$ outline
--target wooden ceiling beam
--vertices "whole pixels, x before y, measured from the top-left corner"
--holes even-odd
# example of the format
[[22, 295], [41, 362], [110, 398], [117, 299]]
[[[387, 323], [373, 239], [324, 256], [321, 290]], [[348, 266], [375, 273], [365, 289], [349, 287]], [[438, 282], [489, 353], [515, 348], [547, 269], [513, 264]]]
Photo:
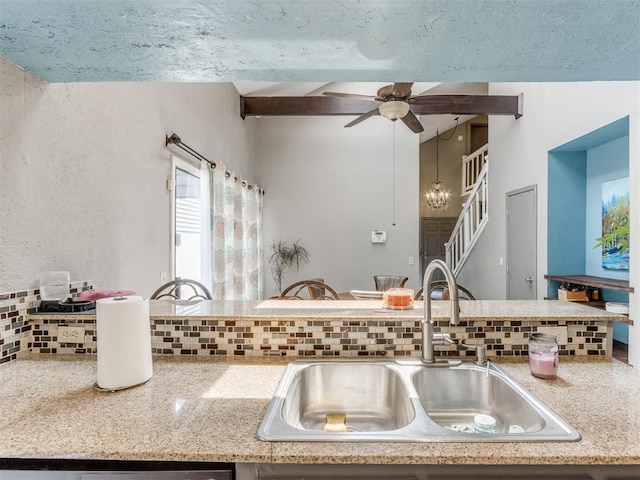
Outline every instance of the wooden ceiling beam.
[[[262, 97], [240, 96], [241, 115], [243, 119], [247, 116], [318, 116], [361, 115], [375, 109], [380, 103], [376, 101], [371, 101], [332, 96], [274, 97]], [[428, 95], [417, 97], [412, 97], [410, 101], [411, 109], [416, 115], [455, 114], [464, 115], [512, 115], [516, 118], [522, 117], [523, 95], [512, 96], [490, 95]]]
[[521, 117], [523, 112], [523, 94], [511, 96], [501, 95], [427, 95], [419, 97], [413, 97], [410, 101], [411, 110], [418, 115], [447, 114], [474, 115], [512, 115], [516, 118]]
[[313, 116], [360, 115], [378, 107], [379, 103], [375, 101], [349, 99], [341, 97], [319, 96], [287, 97], [261, 97], [241, 96], [241, 118], [248, 116]]

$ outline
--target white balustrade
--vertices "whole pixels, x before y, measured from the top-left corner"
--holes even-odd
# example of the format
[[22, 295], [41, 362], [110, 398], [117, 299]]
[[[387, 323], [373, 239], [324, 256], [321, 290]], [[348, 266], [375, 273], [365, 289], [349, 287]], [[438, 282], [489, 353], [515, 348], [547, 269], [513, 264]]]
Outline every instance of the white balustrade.
[[469, 155], [463, 156], [462, 175], [462, 196], [469, 194], [472, 190], [477, 181], [484, 166], [488, 160], [488, 143]]
[[[449, 240], [445, 245], [446, 251], [446, 261], [456, 277], [459, 273], [488, 221], [488, 172], [489, 166], [486, 161], [487, 155], [482, 154], [484, 163], [476, 178], [476, 182], [471, 190]], [[485, 145], [483, 149], [487, 150]]]

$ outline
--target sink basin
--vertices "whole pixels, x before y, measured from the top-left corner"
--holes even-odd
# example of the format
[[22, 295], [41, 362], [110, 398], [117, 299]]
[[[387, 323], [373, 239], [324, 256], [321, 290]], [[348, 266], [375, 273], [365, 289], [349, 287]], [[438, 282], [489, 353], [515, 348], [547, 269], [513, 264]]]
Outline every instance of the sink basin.
[[387, 366], [378, 364], [359, 364], [346, 369], [343, 363], [321, 363], [302, 368], [293, 379], [283, 403], [282, 415], [285, 422], [294, 427], [323, 433], [327, 424], [327, 414], [342, 414], [347, 419], [344, 423], [346, 431], [357, 432], [376, 432], [394, 430], [408, 425], [416, 415], [401, 377], [392, 369]]
[[519, 434], [544, 436], [546, 441], [557, 435], [562, 436], [573, 433], [571, 428], [567, 426], [551, 411], [500, 369], [482, 367], [471, 364], [464, 364], [457, 367], [443, 369], [435, 368], [422, 368], [413, 373], [412, 381], [421, 404], [429, 417], [439, 425], [457, 431], [473, 430], [475, 415], [490, 415], [496, 422], [495, 435], [505, 434], [515, 437]]
[[[354, 441], [377, 441], [380, 437], [398, 439], [402, 438], [401, 432], [414, 422], [416, 401], [407, 390], [409, 386], [403, 377], [398, 366], [393, 362], [343, 361], [299, 361], [288, 364], [257, 434], [261, 440]], [[331, 431], [327, 426], [331, 415], [344, 415], [344, 431]]]
[[[395, 441], [455, 442], [578, 441], [581, 435], [492, 362], [482, 367], [469, 362], [455, 362], [426, 366], [419, 361], [328, 360], [291, 362], [287, 367], [269, 406], [258, 432], [259, 439], [271, 441]], [[494, 433], [478, 433], [474, 428], [474, 417], [481, 414], [495, 418], [496, 428]]]

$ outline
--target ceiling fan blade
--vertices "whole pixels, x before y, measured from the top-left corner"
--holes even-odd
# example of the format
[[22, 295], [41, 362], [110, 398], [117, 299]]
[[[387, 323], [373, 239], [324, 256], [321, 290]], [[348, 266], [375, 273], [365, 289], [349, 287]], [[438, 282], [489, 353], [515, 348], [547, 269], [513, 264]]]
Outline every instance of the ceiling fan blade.
[[345, 128], [353, 126], [375, 115], [376, 115], [380, 114], [379, 113], [378, 107], [374, 109], [369, 111], [361, 115], [352, 121], [345, 125]]
[[522, 95], [509, 96], [493, 95], [424, 95], [411, 97], [408, 100], [412, 107], [412, 111], [417, 114], [458, 114], [487, 115], [513, 115], [518, 119], [522, 114]]
[[329, 96], [347, 98], [351, 98], [365, 100], [378, 100], [378, 98], [374, 96], [369, 95], [353, 94], [349, 93], [329, 92], [323, 92], [322, 95]]
[[374, 101], [328, 96], [281, 97], [261, 97], [241, 96], [241, 117], [252, 116], [313, 116], [336, 115], [360, 115], [373, 109], [377, 109], [378, 102]]
[[419, 120], [413, 112], [409, 111], [405, 116], [400, 119], [415, 133], [419, 133], [425, 131]]
[[399, 83], [397, 82], [393, 84], [392, 91], [392, 95], [399, 98], [403, 98], [409, 94], [413, 85], [413, 82], [407, 83]]

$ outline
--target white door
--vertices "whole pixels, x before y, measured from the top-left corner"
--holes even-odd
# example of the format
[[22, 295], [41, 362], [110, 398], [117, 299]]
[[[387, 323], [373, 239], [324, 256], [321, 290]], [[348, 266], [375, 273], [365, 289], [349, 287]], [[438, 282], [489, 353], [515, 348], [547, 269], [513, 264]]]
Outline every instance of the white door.
[[537, 298], [536, 275], [537, 239], [537, 190], [535, 185], [507, 193], [506, 200], [507, 254], [507, 300], [532, 300]]

